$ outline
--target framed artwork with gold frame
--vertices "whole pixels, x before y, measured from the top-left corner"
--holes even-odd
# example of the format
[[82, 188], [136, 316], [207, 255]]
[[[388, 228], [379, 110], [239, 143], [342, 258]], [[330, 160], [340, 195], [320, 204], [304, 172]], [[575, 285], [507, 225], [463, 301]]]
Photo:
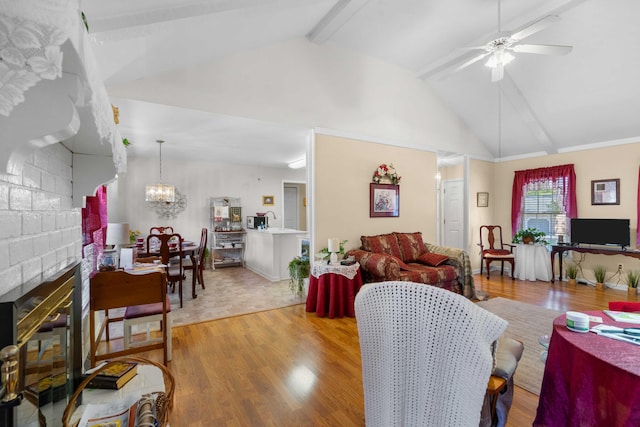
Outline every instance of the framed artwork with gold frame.
[[272, 195], [265, 195], [267, 196], [262, 196], [262, 205], [267, 206], [273, 206], [274, 204], [274, 196]]

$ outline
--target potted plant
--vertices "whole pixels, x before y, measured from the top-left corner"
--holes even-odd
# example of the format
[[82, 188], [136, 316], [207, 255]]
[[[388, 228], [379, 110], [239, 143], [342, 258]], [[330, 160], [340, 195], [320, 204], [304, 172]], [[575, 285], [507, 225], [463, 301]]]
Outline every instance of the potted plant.
[[594, 267], [594, 274], [596, 282], [596, 290], [604, 290], [605, 286], [604, 284], [605, 280], [606, 271], [606, 267], [599, 265]]
[[308, 258], [302, 258], [298, 256], [289, 262], [288, 267], [290, 278], [290, 289], [293, 294], [297, 296], [302, 296], [304, 289], [304, 279], [309, 277], [310, 271], [310, 263]]
[[637, 291], [638, 283], [640, 279], [640, 272], [635, 271], [633, 270], [629, 270], [631, 271], [627, 271], [626, 278], [627, 283], [628, 287], [628, 294], [631, 295], [637, 295]]
[[577, 280], [578, 267], [577, 265], [573, 263], [569, 263], [566, 267], [566, 272], [568, 280], [568, 284], [572, 286], [576, 286]]
[[529, 227], [529, 228], [519, 230], [514, 236], [511, 243], [521, 243], [525, 244], [542, 243], [546, 245], [547, 241], [543, 238], [547, 235], [542, 231], [538, 230], [537, 228], [533, 228]]

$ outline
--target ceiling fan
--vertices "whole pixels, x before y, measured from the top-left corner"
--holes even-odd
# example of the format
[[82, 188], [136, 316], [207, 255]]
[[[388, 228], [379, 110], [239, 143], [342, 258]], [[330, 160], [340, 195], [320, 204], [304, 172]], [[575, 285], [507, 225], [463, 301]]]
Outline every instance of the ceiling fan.
[[514, 56], [509, 52], [554, 55], [565, 55], [571, 52], [572, 46], [537, 44], [521, 44], [522, 40], [542, 30], [562, 18], [556, 15], [548, 15], [543, 17], [524, 28], [511, 34], [507, 33], [502, 33], [500, 21], [500, 1], [498, 0], [498, 33], [500, 37], [490, 41], [484, 45], [464, 48], [466, 50], [482, 50], [483, 52], [466, 61], [451, 71], [456, 72], [486, 57], [490, 57], [485, 65], [492, 68], [492, 82], [500, 81], [504, 76], [504, 66], [513, 60]]

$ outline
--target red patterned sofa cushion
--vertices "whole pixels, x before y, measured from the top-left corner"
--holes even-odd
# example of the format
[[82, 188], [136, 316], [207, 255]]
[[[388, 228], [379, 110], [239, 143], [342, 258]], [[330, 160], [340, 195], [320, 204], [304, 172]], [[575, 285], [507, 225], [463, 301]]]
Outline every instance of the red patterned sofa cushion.
[[403, 259], [396, 235], [393, 232], [388, 234], [385, 234], [373, 236], [361, 236], [362, 249], [366, 251], [391, 255], [401, 259]]
[[422, 236], [422, 232], [406, 233], [398, 233], [394, 233], [397, 238], [398, 243], [402, 256], [403, 262], [412, 262], [418, 259], [419, 256], [427, 252]]
[[435, 267], [439, 266], [448, 260], [449, 258], [448, 256], [430, 252], [428, 252], [419, 256], [416, 260], [418, 263], [430, 266]]
[[433, 267], [417, 264], [408, 264], [409, 270], [400, 270], [400, 280], [427, 284], [442, 288], [457, 293], [462, 294], [462, 290], [458, 278], [458, 274], [454, 266], [446, 265], [442, 265], [438, 267]]

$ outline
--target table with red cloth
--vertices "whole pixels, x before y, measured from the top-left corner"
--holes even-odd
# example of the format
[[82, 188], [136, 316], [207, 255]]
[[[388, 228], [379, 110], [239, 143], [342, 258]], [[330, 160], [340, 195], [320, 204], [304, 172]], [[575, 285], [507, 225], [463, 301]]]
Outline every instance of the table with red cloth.
[[[566, 327], [566, 315], [555, 318], [544, 374], [536, 418], [533, 425], [543, 427], [594, 426], [640, 426], [640, 346], [597, 335], [593, 333], [580, 333], [569, 331]], [[589, 311], [584, 314], [601, 317], [604, 324], [622, 327], [638, 327], [638, 325], [614, 321], [601, 311]], [[598, 324], [590, 321], [590, 328]]]
[[317, 316], [322, 317], [326, 315], [330, 318], [347, 316], [350, 317], [355, 317], [354, 301], [357, 293], [362, 285], [362, 279], [360, 271], [360, 265], [357, 263], [347, 266], [338, 264], [334, 265], [323, 263], [314, 263], [311, 268], [309, 285], [306, 306], [306, 311], [311, 312], [315, 311]]

